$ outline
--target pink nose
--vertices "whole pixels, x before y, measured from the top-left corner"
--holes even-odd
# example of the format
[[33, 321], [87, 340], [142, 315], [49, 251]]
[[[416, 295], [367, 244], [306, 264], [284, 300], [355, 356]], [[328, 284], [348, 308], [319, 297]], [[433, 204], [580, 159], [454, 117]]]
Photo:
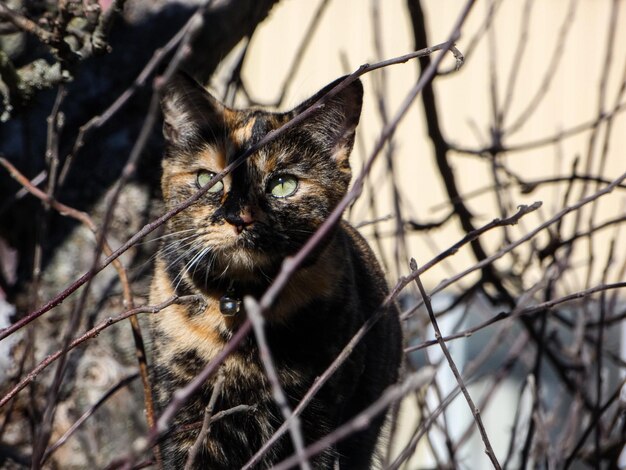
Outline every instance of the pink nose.
[[244, 207], [239, 214], [228, 217], [227, 215], [226, 219], [230, 224], [234, 226], [238, 235], [248, 226], [252, 224], [254, 220], [252, 212], [249, 208]]
[[250, 225], [254, 221], [252, 213], [250, 209], [246, 207], [244, 208], [243, 208], [240, 214], [240, 218], [244, 225]]

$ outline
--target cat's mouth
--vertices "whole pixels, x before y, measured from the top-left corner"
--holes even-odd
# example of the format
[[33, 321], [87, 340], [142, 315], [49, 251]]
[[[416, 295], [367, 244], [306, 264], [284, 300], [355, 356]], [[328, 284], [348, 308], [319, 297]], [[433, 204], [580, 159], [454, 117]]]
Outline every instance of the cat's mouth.
[[241, 250], [248, 253], [252, 256], [256, 254], [262, 255], [265, 253], [276, 253], [282, 250], [287, 239], [284, 235], [279, 232], [272, 230], [270, 226], [262, 223], [257, 222], [252, 225], [246, 227], [242, 229], [238, 229], [226, 223], [223, 227], [227, 227], [221, 241], [221, 248], [225, 251], [231, 251], [234, 253]]
[[286, 254], [284, 236], [271, 229], [268, 225], [256, 223], [238, 232], [229, 224], [214, 225], [201, 236], [187, 257], [186, 269], [197, 284], [201, 286], [216, 281], [232, 280], [255, 284], [264, 283], [274, 275], [280, 267], [283, 259]]
[[264, 252], [254, 248], [244, 241], [237, 240], [230, 248], [226, 247], [221, 249], [216, 252], [216, 261], [214, 271], [214, 275], [219, 278], [227, 278], [248, 281], [255, 281], [263, 271], [270, 268], [272, 261], [268, 255]]

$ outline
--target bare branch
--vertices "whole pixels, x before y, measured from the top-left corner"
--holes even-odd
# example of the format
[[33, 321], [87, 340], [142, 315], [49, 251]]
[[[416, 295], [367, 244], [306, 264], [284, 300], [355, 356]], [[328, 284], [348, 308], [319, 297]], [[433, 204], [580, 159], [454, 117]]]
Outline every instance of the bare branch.
[[[304, 452], [304, 457], [309, 458], [317, 454], [325, 449], [356, 431], [364, 429], [368, 427], [372, 419], [385, 410], [389, 405], [398, 401], [409, 393], [423, 386], [432, 379], [432, 370], [424, 369], [409, 376], [401, 383], [387, 389], [382, 396], [360, 413], [350, 420], [345, 423], [317, 442], [307, 447]], [[300, 457], [296, 455], [285, 460], [274, 466], [274, 470], [285, 470], [301, 462]]]
[[300, 422], [297, 416], [294, 416], [290, 408], [285, 394], [280, 384], [279, 378], [266, 339], [264, 329], [264, 319], [262, 315], [260, 305], [251, 297], [248, 296], [244, 298], [244, 304], [246, 312], [252, 324], [259, 350], [259, 355], [263, 364], [267, 377], [271, 385], [273, 396], [275, 401], [278, 405], [285, 420], [289, 425], [289, 431], [294, 448], [299, 459], [299, 464], [302, 470], [306, 470], [311, 468], [304, 451], [304, 440], [301, 429]]
[[213, 386], [213, 390], [208, 404], [205, 409], [204, 416], [201, 428], [192, 447], [189, 450], [187, 460], [185, 464], [184, 470], [190, 470], [194, 467], [194, 463], [197, 456], [204, 444], [210, 428], [211, 421], [213, 417], [213, 411], [217, 400], [221, 393], [224, 381], [224, 376], [219, 374]]
[[52, 42], [52, 34], [48, 31], [42, 28], [34, 22], [11, 9], [5, 3], [0, 3], [0, 18], [10, 22], [21, 30], [37, 37], [42, 42], [48, 44]]
[[[486, 432], [484, 428], [480, 414], [464, 384], [463, 380], [450, 354], [444, 341], [443, 341], [439, 327], [430, 303], [430, 298], [426, 293], [418, 274], [415, 279], [428, 313], [435, 332], [435, 337], [441, 348], [460, 388], [470, 408], [484, 444], [486, 452], [495, 469], [501, 469], [500, 465], [496, 457]], [[417, 272], [417, 264], [414, 259], [411, 259], [411, 271]]]
[[115, 317], [109, 317], [77, 338], [73, 340], [65, 350], [59, 350], [54, 353], [49, 355], [36, 366], [31, 372], [0, 399], [0, 408], [13, 398], [16, 394], [35, 379], [41, 371], [58, 359], [66, 352], [75, 348], [86, 341], [95, 337], [108, 327], [132, 316], [142, 313], [156, 313], [170, 305], [179, 302], [183, 302], [195, 299], [195, 296], [187, 297], [180, 297], [174, 296], [159, 304], [151, 306], [141, 306], [124, 312]]
[[139, 374], [133, 374], [125, 377], [112, 387], [95, 403], [87, 409], [75, 423], [52, 445], [47, 448], [42, 460], [44, 462], [60, 447], [66, 443], [67, 441], [84, 422], [88, 419], [113, 395], [119, 390], [125, 387], [139, 377]]

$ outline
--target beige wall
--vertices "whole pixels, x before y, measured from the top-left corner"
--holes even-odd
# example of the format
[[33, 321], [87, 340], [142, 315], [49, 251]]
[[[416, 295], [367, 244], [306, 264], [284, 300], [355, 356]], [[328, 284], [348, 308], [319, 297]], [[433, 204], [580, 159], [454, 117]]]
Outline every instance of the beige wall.
[[[504, 143], [512, 145], [538, 139], [593, 119], [598, 109], [598, 85], [602, 72], [611, 2], [607, 0], [579, 1], [573, 23], [554, 78], [545, 99], [529, 121]], [[373, 45], [372, 0], [331, 0], [286, 98], [283, 108], [291, 107], [342, 73], [356, 69], [360, 64], [379, 60]], [[436, 80], [436, 91], [444, 135], [452, 142], [465, 147], [477, 147], [487, 142], [491, 117], [489, 40], [484, 34], [476, 48], [470, 50], [465, 65], [460, 72]], [[321, 1], [282, 0], [255, 34], [245, 65], [244, 79], [251, 96], [260, 102], [270, 102], [276, 98], [308, 24]], [[403, 121], [394, 138], [396, 149], [394, 160], [399, 176], [405, 217], [426, 221], [441, 217], [448, 209], [432, 210], [434, 206], [446, 200], [426, 133], [419, 101]], [[561, 25], [570, 5], [569, 0], [539, 0], [534, 2], [525, 54], [521, 63], [510, 111], [505, 122], [511, 123], [539, 89], [554, 50]], [[545, 146], [532, 151], [513, 153], [506, 157], [507, 166], [526, 178], [538, 178], [567, 173], [575, 156], [586, 156], [589, 132], [564, 140], [561, 146]], [[496, 13], [494, 32], [498, 98], [502, 102], [515, 54], [525, 2], [516, 0], [501, 3]], [[404, 0], [380, 0], [383, 59], [413, 50], [411, 31]], [[359, 129], [360, 142], [353, 157], [353, 167], [356, 172], [362, 160], [370, 151], [382, 127], [375, 105], [375, 87], [381, 72], [363, 76], [366, 93], [362, 122]], [[547, 186], [527, 197], [514, 190], [511, 206], [542, 200], [544, 205], [540, 215], [530, 217], [510, 232], [516, 238], [559, 210], [564, 186]], [[450, 0], [425, 1], [431, 45], [445, 41], [463, 2]], [[422, 263], [459, 238], [460, 232], [455, 221], [436, 233], [411, 235], [409, 254]], [[466, 193], [490, 183], [490, 167], [484, 160], [453, 154], [451, 158], [461, 190]], [[392, 115], [416, 79], [417, 69], [415, 61], [387, 68], [387, 108]], [[625, 11], [617, 22], [617, 35], [605, 105], [612, 106], [623, 75], [626, 44]], [[612, 178], [626, 170], [626, 116], [615, 119], [605, 177]], [[473, 36], [483, 26], [490, 2], [480, 0], [474, 7], [458, 42], [459, 49], [466, 53]], [[476, 216], [475, 224], [486, 223], [498, 215], [493, 194], [471, 199], [470, 206]], [[390, 187], [382, 160], [375, 168], [372, 178], [377, 200], [387, 202], [380, 215], [389, 213]], [[426, 280], [431, 286], [473, 261], [468, 252], [463, 251], [454, 258], [448, 270], [439, 267], [429, 272]], [[602, 200], [598, 220], [615, 216], [624, 210], [623, 192]], [[356, 223], [371, 219], [366, 203], [359, 202], [350, 217]], [[495, 232], [484, 237], [487, 243], [501, 243], [501, 237]], [[378, 224], [382, 232], [392, 233], [392, 221]], [[579, 252], [579, 261], [584, 264], [587, 254]], [[342, 64], [342, 54], [346, 60], [348, 69]], [[391, 239], [385, 248], [392, 251]]]

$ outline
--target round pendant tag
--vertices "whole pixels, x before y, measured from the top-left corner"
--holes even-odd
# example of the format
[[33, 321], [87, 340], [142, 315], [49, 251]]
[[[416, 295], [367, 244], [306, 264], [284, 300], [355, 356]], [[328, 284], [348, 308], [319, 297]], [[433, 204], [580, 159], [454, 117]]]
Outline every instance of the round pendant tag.
[[240, 312], [242, 301], [225, 295], [220, 298], [220, 309], [221, 313], [225, 316], [233, 316]]

